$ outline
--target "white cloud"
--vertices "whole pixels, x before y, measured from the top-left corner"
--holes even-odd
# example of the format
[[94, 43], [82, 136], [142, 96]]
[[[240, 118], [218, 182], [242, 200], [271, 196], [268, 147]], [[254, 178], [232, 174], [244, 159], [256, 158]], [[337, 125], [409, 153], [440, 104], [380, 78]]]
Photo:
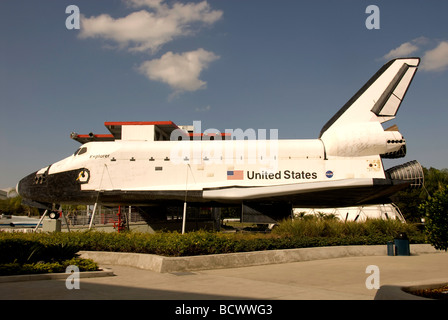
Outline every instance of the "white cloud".
[[431, 50], [426, 51], [422, 59], [422, 63], [421, 68], [426, 71], [445, 71], [448, 67], [448, 41], [441, 41], [437, 47]]
[[[88, 17], [82, 16], [79, 38], [99, 38], [111, 41], [119, 48], [128, 50], [132, 52], [141, 52], [154, 54], [166, 44], [182, 36], [193, 35], [200, 27], [212, 25], [222, 17], [223, 12], [219, 10], [212, 10], [206, 0], [200, 2], [190, 3], [171, 2], [167, 5], [164, 0], [122, 0], [130, 8], [137, 10], [124, 17], [114, 18], [107, 14], [102, 14], [98, 16]], [[159, 58], [143, 62], [137, 70], [151, 80], [165, 83], [175, 90], [175, 94], [186, 91], [194, 91], [205, 88], [207, 83], [199, 79], [201, 73], [213, 61], [219, 58], [214, 53], [202, 49], [176, 54], [168, 51]]]
[[[433, 40], [422, 36], [411, 41], [404, 43], [387, 53], [383, 58], [388, 60], [401, 57], [406, 57], [418, 53], [422, 57], [420, 67], [422, 70], [430, 72], [443, 71], [448, 69], [448, 41]], [[432, 50], [427, 47], [435, 45], [437, 46]]]
[[410, 42], [407, 42], [402, 44], [398, 47], [392, 50], [383, 57], [383, 58], [388, 60], [396, 58], [409, 56], [411, 54], [415, 53], [419, 48], [415, 45]]
[[422, 36], [412, 40], [411, 42], [419, 46], [431, 45], [432, 40], [426, 37]]
[[160, 49], [163, 45], [171, 41], [177, 37], [189, 35], [193, 34], [193, 27], [199, 24], [204, 25], [211, 25], [220, 19], [223, 13], [219, 10], [212, 10], [206, 0], [198, 3], [175, 3], [171, 6], [164, 4], [162, 0], [125, 0], [129, 5], [136, 8], [141, 7], [147, 7], [151, 9], [150, 11], [144, 10], [137, 11], [121, 18], [114, 18], [107, 14], [103, 14], [95, 17], [89, 17], [82, 16], [81, 21], [80, 38], [102, 38], [114, 41], [122, 48], [128, 47], [130, 51], [147, 52], [153, 53]]
[[198, 50], [177, 54], [170, 52], [165, 53], [160, 59], [155, 59], [147, 61], [140, 65], [139, 71], [145, 75], [151, 80], [158, 81], [165, 83], [175, 90], [176, 93], [187, 91], [195, 91], [206, 87], [206, 82], [199, 79], [201, 72], [208, 67], [211, 62], [220, 58], [213, 53], [200, 48]]

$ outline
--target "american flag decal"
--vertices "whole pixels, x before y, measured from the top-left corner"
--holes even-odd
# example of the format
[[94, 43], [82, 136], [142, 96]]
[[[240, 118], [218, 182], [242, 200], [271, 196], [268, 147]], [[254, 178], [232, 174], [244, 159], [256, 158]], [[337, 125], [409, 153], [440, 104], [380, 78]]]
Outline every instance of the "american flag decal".
[[244, 171], [242, 170], [234, 170], [232, 171], [227, 171], [227, 180], [243, 180], [244, 178]]

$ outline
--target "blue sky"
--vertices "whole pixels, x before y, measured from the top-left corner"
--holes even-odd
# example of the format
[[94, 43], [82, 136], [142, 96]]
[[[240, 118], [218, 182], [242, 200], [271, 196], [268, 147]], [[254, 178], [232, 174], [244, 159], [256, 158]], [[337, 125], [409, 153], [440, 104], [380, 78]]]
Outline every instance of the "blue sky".
[[[448, 130], [446, 124], [448, 117], [448, 1], [365, 1], [355, 0], [333, 1], [213, 0], [201, 1], [123, 0], [81, 0], [59, 1], [2, 0], [0, 4], [0, 187], [14, 186], [23, 176], [69, 155], [80, 145], [68, 137], [72, 131], [80, 133], [108, 133], [104, 121], [172, 121], [178, 124], [191, 124], [196, 120], [202, 121], [202, 129], [278, 129], [280, 138], [317, 138], [323, 125], [388, 59], [397, 56], [420, 56], [422, 63], [395, 120], [390, 125], [396, 123], [407, 140], [408, 152], [406, 158], [385, 162], [386, 167], [415, 159], [426, 167], [448, 168]], [[81, 12], [80, 30], [66, 28], [66, 7], [75, 4]], [[371, 3], [379, 7], [380, 29], [367, 30], [365, 22], [370, 15], [365, 10]]]

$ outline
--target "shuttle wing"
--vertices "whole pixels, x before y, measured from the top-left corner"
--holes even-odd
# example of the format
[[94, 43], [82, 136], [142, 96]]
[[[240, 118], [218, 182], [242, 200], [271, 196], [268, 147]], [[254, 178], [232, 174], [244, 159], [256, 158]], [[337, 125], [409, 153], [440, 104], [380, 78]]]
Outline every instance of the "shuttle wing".
[[408, 186], [408, 182], [388, 179], [359, 178], [331, 181], [324, 181], [301, 184], [294, 184], [258, 187], [234, 187], [211, 189], [204, 189], [202, 195], [204, 199], [233, 203], [238, 202], [284, 202], [293, 205], [307, 205], [313, 207], [341, 207], [351, 204], [360, 204], [379, 203], [398, 191]]
[[352, 188], [372, 186], [373, 184], [373, 179], [348, 179], [344, 180], [340, 180], [328, 182], [316, 182], [304, 184], [292, 184], [271, 186], [255, 187], [234, 187], [206, 190], [203, 191], [203, 197], [205, 198], [227, 200], [251, 200], [289, 196], [300, 193], [309, 193], [329, 190], [339, 188]]

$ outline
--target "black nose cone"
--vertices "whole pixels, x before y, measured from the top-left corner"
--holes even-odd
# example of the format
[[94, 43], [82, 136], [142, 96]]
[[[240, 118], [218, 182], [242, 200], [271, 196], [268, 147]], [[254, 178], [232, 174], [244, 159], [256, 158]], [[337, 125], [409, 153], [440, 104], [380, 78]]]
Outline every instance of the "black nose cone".
[[[90, 177], [89, 170], [84, 168], [51, 174], [48, 173], [48, 170], [42, 173], [42, 170], [33, 173], [25, 177], [18, 183], [17, 188], [18, 193], [25, 199], [35, 202], [47, 203], [69, 203], [80, 204], [84, 201], [89, 201], [90, 204], [93, 196], [89, 193], [84, 194], [81, 190], [81, 184], [87, 183]], [[87, 200], [83, 198], [87, 195]]]
[[16, 188], [19, 195], [23, 198], [29, 199], [33, 199], [33, 192], [36, 174], [38, 172], [34, 172], [20, 180]]
[[28, 202], [53, 203], [51, 188], [48, 187], [51, 185], [50, 177], [46, 172], [42, 174], [37, 171], [27, 176], [20, 180], [17, 186], [17, 190], [19, 194], [24, 200], [24, 202]]

